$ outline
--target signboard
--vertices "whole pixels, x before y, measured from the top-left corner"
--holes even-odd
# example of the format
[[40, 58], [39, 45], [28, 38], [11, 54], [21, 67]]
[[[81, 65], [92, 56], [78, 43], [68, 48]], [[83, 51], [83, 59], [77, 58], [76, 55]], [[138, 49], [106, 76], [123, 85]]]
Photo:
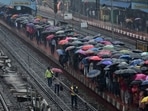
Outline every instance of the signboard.
[[64, 15], [64, 19], [67, 20], [71, 20], [72, 18], [72, 13], [65, 13]]
[[147, 9], [148, 11], [148, 5], [147, 4], [137, 3], [132, 3], [132, 7], [130, 8], [135, 9]]
[[81, 24], [81, 28], [87, 28], [88, 27], [87, 22], [82, 22]]

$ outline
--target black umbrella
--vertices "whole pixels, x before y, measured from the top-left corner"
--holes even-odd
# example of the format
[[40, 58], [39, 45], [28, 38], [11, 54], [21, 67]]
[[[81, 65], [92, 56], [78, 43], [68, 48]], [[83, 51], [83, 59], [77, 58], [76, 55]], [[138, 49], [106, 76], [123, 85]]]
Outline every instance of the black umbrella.
[[134, 80], [129, 84], [132, 85], [141, 85], [142, 81], [143, 80]]
[[133, 69], [131, 69], [127, 68], [129, 69], [124, 69], [116, 70], [114, 73], [117, 75], [132, 75], [138, 73]]
[[136, 49], [131, 52], [138, 53], [142, 53], [144, 51], [137, 49]]

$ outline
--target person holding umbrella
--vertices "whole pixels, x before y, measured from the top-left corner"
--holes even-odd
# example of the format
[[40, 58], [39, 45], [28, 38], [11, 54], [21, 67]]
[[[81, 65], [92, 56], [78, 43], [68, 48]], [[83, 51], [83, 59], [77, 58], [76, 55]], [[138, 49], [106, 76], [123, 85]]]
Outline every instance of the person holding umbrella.
[[55, 54], [54, 53], [56, 46], [56, 42], [54, 38], [52, 38], [51, 43], [51, 54]]

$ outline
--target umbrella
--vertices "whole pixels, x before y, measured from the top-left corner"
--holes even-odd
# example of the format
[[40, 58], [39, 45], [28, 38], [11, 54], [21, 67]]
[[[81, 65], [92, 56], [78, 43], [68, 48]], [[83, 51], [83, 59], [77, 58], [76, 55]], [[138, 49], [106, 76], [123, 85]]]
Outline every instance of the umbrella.
[[81, 41], [75, 40], [77, 41], [74, 41], [70, 44], [75, 45], [83, 44]]
[[112, 63], [112, 61], [108, 60], [103, 60], [98, 63], [96, 64], [98, 65], [102, 65], [100, 64], [107, 65], [111, 65]]
[[107, 45], [111, 45], [113, 44], [109, 41], [100, 41], [100, 43]]
[[85, 51], [86, 56], [87, 55], [91, 54], [95, 54], [95, 51], [94, 51], [87, 49], [89, 50]]
[[145, 56], [148, 55], [148, 52], [143, 52], [142, 51], [141, 56]]
[[137, 74], [134, 76], [134, 80], [145, 80], [146, 79], [146, 75], [141, 73], [142, 74]]
[[64, 30], [60, 30], [56, 32], [57, 36], [59, 34], [62, 34], [66, 32]]
[[85, 51], [84, 51], [81, 49], [78, 50], [74, 53], [78, 54], [82, 54], [85, 55]]
[[133, 69], [138, 73], [142, 73], [141, 68], [140, 70], [140, 66], [130, 66], [129, 68]]
[[114, 48], [114, 46], [112, 45], [107, 45], [103, 47], [103, 50], [113, 50]]
[[136, 18], [133, 20], [141, 20], [141, 18]]
[[114, 73], [118, 75], [122, 75], [127, 74], [127, 75], [136, 74], [137, 72], [133, 69], [132, 69], [126, 68], [128, 69], [124, 69], [116, 70]]
[[97, 56], [92, 56], [88, 58], [89, 60], [98, 61], [102, 60], [103, 59]]
[[142, 53], [144, 51], [137, 49], [136, 49], [131, 52], [138, 53]]
[[119, 52], [125, 54], [130, 54], [132, 52], [130, 50], [122, 49], [124, 50], [120, 50]]
[[119, 41], [113, 41], [113, 43], [112, 41], [113, 45], [125, 45], [123, 42]]
[[65, 54], [64, 50], [60, 49], [55, 50], [57, 51], [58, 55], [64, 55]]
[[134, 80], [129, 84], [132, 85], [140, 85], [142, 82], [142, 80]]
[[96, 42], [100, 42], [104, 40], [102, 37], [98, 37], [94, 39]]
[[60, 45], [64, 45], [68, 43], [68, 41], [66, 40], [61, 40], [57, 43]]
[[64, 72], [60, 69], [58, 68], [52, 68], [51, 71], [53, 71], [55, 73], [62, 73]]
[[74, 46], [70, 46], [66, 48], [65, 51], [67, 51], [77, 48]]
[[141, 101], [141, 103], [147, 103], [148, 101], [148, 96], [144, 97], [143, 98]]
[[101, 57], [110, 57], [111, 55], [111, 51], [107, 50], [101, 50], [97, 55]]
[[125, 62], [125, 60], [124, 59], [112, 58], [112, 62], [114, 63], [118, 63]]
[[100, 76], [101, 71], [99, 70], [94, 69], [90, 71], [89, 71], [86, 76], [89, 78], [93, 78], [98, 76], [99, 74]]
[[118, 64], [118, 68], [120, 69], [124, 69], [128, 68], [129, 64], [125, 62], [122, 62]]
[[55, 37], [55, 35], [53, 34], [49, 35], [46, 37], [47, 42], [48, 41]]
[[148, 80], [144, 80], [143, 82], [142, 80], [141, 86], [148, 86]]
[[131, 58], [131, 56], [126, 54], [125, 55], [121, 55], [119, 58], [119, 59], [123, 59], [130, 60]]
[[135, 66], [140, 65], [141, 61], [142, 62], [144, 61], [141, 59], [136, 59], [130, 62], [131, 67], [132, 66]]
[[82, 50], [86, 51], [87, 50], [95, 47], [92, 45], [83, 45], [82, 48]]
[[148, 60], [144, 61], [144, 64], [147, 65], [148, 65]]

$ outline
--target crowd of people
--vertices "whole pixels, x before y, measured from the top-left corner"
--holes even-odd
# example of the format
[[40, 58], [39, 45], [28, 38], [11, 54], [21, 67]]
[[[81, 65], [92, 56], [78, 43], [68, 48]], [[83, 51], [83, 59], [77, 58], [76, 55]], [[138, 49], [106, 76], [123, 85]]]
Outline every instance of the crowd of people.
[[[38, 45], [43, 44], [47, 47], [50, 46], [51, 50], [51, 54], [53, 55], [57, 52], [59, 59], [59, 63], [64, 67], [73, 67], [74, 70], [80, 70], [83, 75], [92, 80], [97, 85], [98, 91], [102, 92], [106, 91], [113, 94], [116, 98], [117, 97], [121, 98], [122, 102], [127, 105], [127, 109], [129, 104], [134, 104], [138, 106], [141, 111], [147, 110], [148, 99], [144, 99], [148, 97], [148, 52], [144, 52], [137, 49], [133, 49], [125, 48], [125, 43], [118, 41], [113, 41], [109, 38], [105, 37], [100, 34], [92, 36], [86, 36], [76, 33], [72, 28], [67, 25], [60, 25], [52, 26], [48, 23], [47, 19], [39, 17], [33, 17], [27, 14], [12, 14], [8, 11], [0, 15], [3, 19], [13, 27], [17, 28], [21, 31], [23, 31], [30, 40], [36, 40]], [[51, 78], [50, 80], [51, 74], [50, 70], [46, 70], [45, 76], [49, 79], [48, 80], [49, 87], [52, 83]], [[73, 97], [73, 101], [77, 98]]]

